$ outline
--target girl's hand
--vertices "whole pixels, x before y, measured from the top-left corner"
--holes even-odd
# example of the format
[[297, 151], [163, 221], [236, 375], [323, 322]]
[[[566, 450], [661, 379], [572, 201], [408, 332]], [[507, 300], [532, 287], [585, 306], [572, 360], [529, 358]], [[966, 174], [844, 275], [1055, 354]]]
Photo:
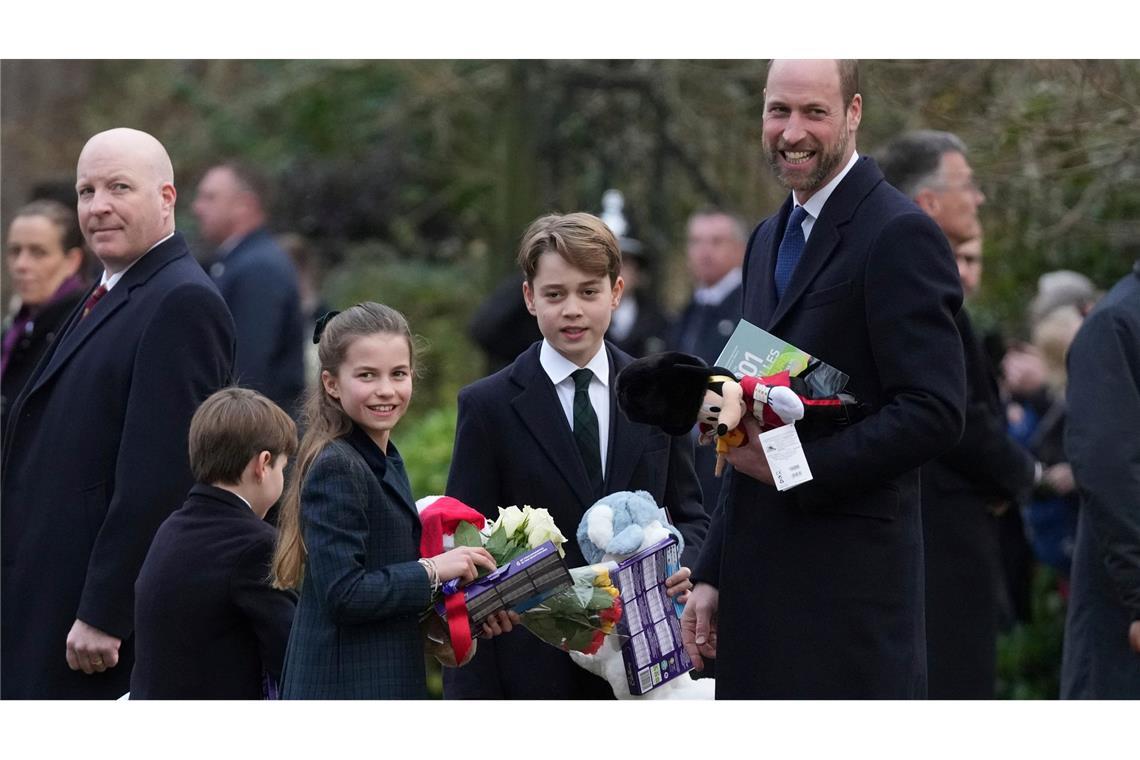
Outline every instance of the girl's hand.
[[488, 617], [484, 622], [482, 636], [488, 638], [510, 632], [514, 625], [518, 625], [522, 622], [517, 612], [506, 610], [499, 610]]
[[686, 603], [693, 585], [690, 579], [691, 571], [688, 567], [681, 567], [678, 571], [666, 579], [666, 592], [668, 596], [674, 597], [676, 601], [682, 604]]
[[490, 571], [494, 571], [496, 567], [495, 561], [485, 549], [473, 547], [458, 547], [433, 558], [440, 581], [445, 582], [454, 578], [460, 578], [464, 584], [474, 580], [478, 574], [477, 567], [483, 567]]

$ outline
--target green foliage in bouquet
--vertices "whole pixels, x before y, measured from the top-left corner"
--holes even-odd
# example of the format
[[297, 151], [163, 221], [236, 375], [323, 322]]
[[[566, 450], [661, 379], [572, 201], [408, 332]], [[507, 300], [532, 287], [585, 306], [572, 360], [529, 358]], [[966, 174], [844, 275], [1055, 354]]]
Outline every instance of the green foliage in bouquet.
[[613, 585], [608, 566], [604, 565], [576, 567], [570, 571], [573, 581], [570, 587], [550, 597], [521, 615], [523, 624], [538, 638], [565, 651], [577, 651], [592, 655], [598, 651], [606, 635], [613, 632], [623, 613], [619, 590]]

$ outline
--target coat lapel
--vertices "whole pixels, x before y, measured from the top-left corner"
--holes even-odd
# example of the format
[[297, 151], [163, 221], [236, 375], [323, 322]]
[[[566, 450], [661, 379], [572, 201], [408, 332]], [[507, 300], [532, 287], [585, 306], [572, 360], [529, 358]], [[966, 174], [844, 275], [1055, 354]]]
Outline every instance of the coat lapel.
[[561, 404], [552, 383], [542, 369], [538, 356], [540, 344], [535, 344], [522, 355], [512, 371], [510, 379], [522, 389], [511, 401], [512, 406], [540, 449], [566, 481], [582, 504], [591, 505], [595, 499], [589, 487], [589, 479], [568, 423], [561, 411]]
[[[797, 303], [837, 249], [841, 239], [840, 228], [849, 222], [862, 200], [883, 177], [874, 160], [862, 156], [831, 194], [812, 229], [811, 234], [782, 299], [778, 303], [766, 329], [771, 332]], [[781, 238], [791, 207], [790, 197], [781, 211]], [[774, 272], [774, 251], [771, 264]], [[769, 284], [774, 282], [774, 276], [768, 279]]]
[[602, 495], [626, 489], [645, 444], [645, 436], [637, 430], [637, 426], [628, 420], [617, 403], [616, 386], [617, 374], [632, 361], [628, 356], [617, 354], [611, 347], [609, 351], [610, 365], [610, 381], [609, 388], [610, 410], [610, 428], [608, 442], [607, 470]]
[[[143, 285], [153, 274], [188, 251], [180, 233], [175, 233], [173, 237], [147, 253], [125, 273], [119, 283], [107, 293], [88, 317], [81, 319], [83, 304], [79, 306], [68, 321], [68, 325], [62, 338], [58, 341], [43, 370], [34, 381], [34, 385], [28, 395], [35, 392], [57, 373], [87, 340], [129, 302], [133, 289]], [[95, 289], [94, 285], [84, 297], [84, 301]]]

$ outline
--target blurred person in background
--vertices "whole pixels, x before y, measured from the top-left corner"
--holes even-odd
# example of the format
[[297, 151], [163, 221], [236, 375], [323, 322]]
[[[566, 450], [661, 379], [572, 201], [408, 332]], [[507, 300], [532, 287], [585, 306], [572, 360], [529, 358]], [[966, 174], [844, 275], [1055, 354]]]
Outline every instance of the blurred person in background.
[[[931, 699], [993, 699], [995, 695], [997, 637], [1000, 611], [1005, 608], [1003, 567], [996, 515], [1026, 502], [1039, 470], [1033, 458], [1008, 434], [997, 382], [965, 307], [955, 317], [965, 356], [966, 386], [965, 426], [961, 439], [953, 448], [922, 467], [921, 507], [925, 557], [928, 694]], [[937, 223], [952, 245], [964, 297], [971, 298], [980, 288], [983, 250], [978, 209], [986, 199], [976, 184], [963, 141], [949, 132], [922, 130], [903, 134], [889, 144], [879, 161], [887, 181], [906, 194]]]
[[192, 207], [203, 239], [218, 248], [209, 270], [233, 316], [237, 331], [236, 383], [263, 393], [292, 416], [296, 418], [304, 385], [304, 320], [301, 309], [297, 272], [290, 258], [276, 243], [266, 227], [268, 187], [264, 178], [250, 166], [237, 161], [227, 161], [208, 170], [199, 183]]
[[2, 340], [0, 414], [6, 418], [0, 429], [6, 427], [7, 408], [26, 383], [37, 363], [55, 339], [68, 316], [85, 295], [83, 241], [75, 211], [54, 200], [37, 200], [23, 207], [9, 225], [6, 264], [20, 305], [4, 325]]
[[622, 261], [620, 274], [625, 283], [622, 299], [613, 314], [606, 338], [622, 350], [636, 358], [665, 350], [669, 321], [659, 306], [651, 285], [652, 267], [653, 262], [641, 241], [631, 236], [630, 225], [624, 213], [624, 196], [619, 190], [609, 189], [603, 194], [601, 219], [610, 229], [618, 240]]
[[627, 237], [619, 237], [622, 260], [621, 275], [625, 283], [622, 300], [615, 311], [606, 337], [618, 347], [635, 358], [665, 350], [670, 323], [657, 301], [649, 284], [653, 263], [641, 241]]
[[[1064, 458], [1059, 452], [1063, 406], [1056, 406], [1056, 393], [1050, 389], [1046, 361], [1039, 347], [1032, 340], [1009, 344], [1000, 360], [1002, 386], [1006, 399], [1007, 422], [1011, 435], [1047, 464], [1059, 464]], [[1052, 525], [1064, 525], [1065, 520], [1051, 519], [1065, 516], [1068, 508], [1040, 508], [1032, 506], [1040, 499], [1051, 500], [1058, 495], [1049, 485], [1050, 479], [1064, 488], [1063, 468], [1058, 468], [1039, 484], [1030, 505], [1036, 518], [1052, 514], [1034, 530], [1027, 524], [1030, 509], [1006, 512], [1001, 519], [1001, 539], [1011, 607], [1008, 622], [1031, 620], [1031, 586], [1036, 562], [1046, 548], [1044, 536], [1053, 532]], [[1036, 292], [1027, 309], [1028, 328], [1031, 335], [1038, 324], [1057, 308], [1071, 306], [1081, 315], [1087, 314], [1099, 296], [1093, 284], [1085, 275], [1068, 270], [1058, 270], [1040, 275]], [[1061, 549], [1061, 542], [1051, 540], [1055, 549], [1045, 552], [1051, 559], [1041, 561], [1061, 571], [1060, 592], [1067, 593], [1067, 553], [1071, 555], [1071, 542], [1068, 550]], [[1045, 457], [1037, 453], [1044, 446], [1047, 453]], [[1044, 420], [1045, 426], [1039, 434], [1038, 429]], [[1030, 536], [1034, 536], [1035, 546], [1031, 545]]]
[[[692, 213], [687, 224], [686, 253], [688, 268], [694, 288], [692, 298], [674, 322], [668, 342], [668, 348], [699, 356], [710, 366], [714, 364], [741, 318], [742, 289], [742, 269], [748, 232], [744, 222], [733, 214], [715, 207], [707, 207]], [[695, 452], [695, 466], [703, 492], [705, 509], [710, 515], [718, 503], [722, 480], [715, 476], [716, 455], [714, 447], [697, 445]], [[697, 434], [694, 428], [694, 442]]]
[[1037, 559], [1058, 573], [1059, 587], [1063, 597], [1068, 598], [1068, 582], [1075, 543], [1079, 502], [1071, 469], [1063, 445], [1067, 413], [1065, 396], [1067, 380], [1066, 355], [1083, 320], [1080, 310], [1071, 304], [1051, 310], [1033, 327], [1032, 344], [1042, 360], [1043, 382], [1035, 401], [1036, 422], [1025, 441], [1029, 451], [1043, 463], [1043, 476], [1023, 514], [1026, 534]]
[[295, 233], [284, 233], [275, 238], [276, 242], [289, 256], [293, 263], [297, 273], [301, 309], [304, 319], [304, 327], [302, 339], [306, 379], [312, 388], [316, 388], [320, 370], [317, 346], [311, 339], [317, 320], [331, 309], [321, 292], [323, 273], [320, 260], [312, 244], [302, 235]]

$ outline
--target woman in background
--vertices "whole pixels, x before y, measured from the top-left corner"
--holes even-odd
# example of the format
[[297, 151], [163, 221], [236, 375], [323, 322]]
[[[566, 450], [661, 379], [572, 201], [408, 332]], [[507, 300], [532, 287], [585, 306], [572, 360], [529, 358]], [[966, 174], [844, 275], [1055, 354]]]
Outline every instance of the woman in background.
[[5, 414], [29, 378], [36, 365], [60, 331], [71, 312], [83, 297], [86, 289], [82, 275], [84, 259], [83, 241], [74, 210], [52, 200], [37, 200], [21, 209], [9, 227], [7, 242], [7, 260], [8, 272], [19, 300], [19, 306], [4, 326], [0, 364], [0, 414]]

